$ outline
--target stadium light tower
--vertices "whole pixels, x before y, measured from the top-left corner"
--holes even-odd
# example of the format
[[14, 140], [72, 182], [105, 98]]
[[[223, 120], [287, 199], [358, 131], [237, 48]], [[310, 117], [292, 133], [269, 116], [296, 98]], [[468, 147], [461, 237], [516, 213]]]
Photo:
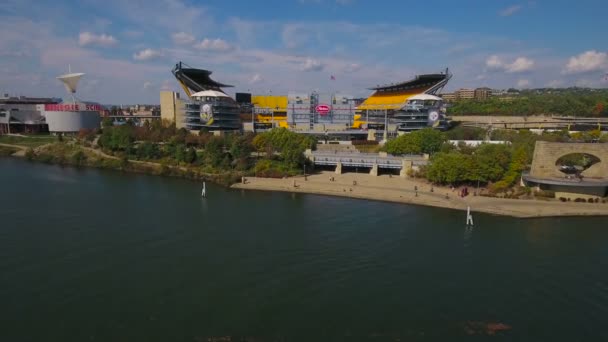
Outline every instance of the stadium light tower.
[[71, 96], [74, 103], [76, 102], [74, 95], [75, 94], [77, 89], [77, 85], [80, 79], [84, 74], [85, 73], [71, 73], [71, 68], [69, 65], [69, 70], [68, 74], [66, 74], [56, 77], [61, 81], [62, 81], [66, 89], [66, 90]]

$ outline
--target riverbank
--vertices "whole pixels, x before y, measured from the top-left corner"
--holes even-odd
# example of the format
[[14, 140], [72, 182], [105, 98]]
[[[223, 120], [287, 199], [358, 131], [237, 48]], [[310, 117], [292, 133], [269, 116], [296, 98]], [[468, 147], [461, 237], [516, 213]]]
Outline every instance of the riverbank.
[[554, 200], [537, 200], [507, 199], [469, 195], [464, 198], [459, 197], [457, 191], [446, 187], [433, 186], [431, 191], [431, 185], [421, 180], [384, 175], [374, 177], [367, 174], [349, 174], [336, 175], [332, 172], [322, 172], [324, 173], [306, 176], [306, 181], [303, 176], [279, 179], [247, 177], [245, 184], [239, 183], [231, 187], [235, 189], [290, 192], [295, 193], [304, 193], [403, 203], [461, 210], [466, 210], [469, 205], [473, 212], [478, 212], [522, 218], [562, 216], [608, 216], [608, 204], [602, 203], [587, 203], [561, 202]]
[[12, 152], [13, 156], [46, 163], [82, 167], [93, 167], [128, 172], [210, 181], [237, 189], [292, 192], [307, 193], [410, 204], [462, 210], [466, 210], [469, 205], [473, 211], [521, 218], [563, 216], [608, 216], [608, 203], [587, 203], [561, 202], [554, 200], [540, 200], [508, 199], [470, 195], [464, 198], [458, 197], [458, 191], [446, 187], [432, 186], [423, 180], [384, 175], [376, 177], [365, 174], [349, 174], [336, 175], [332, 172], [328, 172], [307, 176], [306, 181], [302, 176], [279, 179], [248, 177], [246, 184], [236, 183], [245, 174], [236, 172], [206, 173], [197, 168], [135, 160], [123, 159], [105, 153], [100, 150], [71, 143], [53, 143], [36, 147], [28, 154], [25, 146], [1, 144], [7, 152]]
[[5, 156], [24, 158], [33, 162], [79, 167], [88, 167], [135, 173], [182, 178], [194, 180], [209, 181], [225, 186], [229, 186], [244, 176], [238, 172], [208, 173], [194, 167], [190, 167], [122, 158], [107, 154], [98, 149], [79, 145], [72, 142], [55, 142], [31, 148], [28, 146], [0, 143], [0, 157]]

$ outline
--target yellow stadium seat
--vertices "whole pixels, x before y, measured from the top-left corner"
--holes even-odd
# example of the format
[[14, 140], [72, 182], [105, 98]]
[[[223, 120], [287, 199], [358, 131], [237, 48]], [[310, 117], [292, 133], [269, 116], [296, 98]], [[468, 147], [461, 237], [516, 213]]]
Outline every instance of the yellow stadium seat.
[[412, 90], [400, 92], [376, 92], [368, 98], [357, 108], [358, 110], [387, 109], [399, 109], [406, 103], [407, 99], [414, 95], [418, 94], [424, 91], [424, 89], [412, 89]]

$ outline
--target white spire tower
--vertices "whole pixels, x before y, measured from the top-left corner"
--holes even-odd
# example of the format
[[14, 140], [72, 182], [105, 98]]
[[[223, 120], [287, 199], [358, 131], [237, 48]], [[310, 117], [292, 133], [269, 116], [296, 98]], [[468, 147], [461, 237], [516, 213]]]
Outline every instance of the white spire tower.
[[69, 66], [69, 73], [57, 77], [57, 79], [61, 80], [63, 83], [65, 87], [67, 92], [72, 96], [72, 100], [75, 102], [74, 95], [72, 94], [75, 94], [77, 89], [77, 85], [80, 79], [84, 74], [85, 73], [71, 73], [71, 66]]

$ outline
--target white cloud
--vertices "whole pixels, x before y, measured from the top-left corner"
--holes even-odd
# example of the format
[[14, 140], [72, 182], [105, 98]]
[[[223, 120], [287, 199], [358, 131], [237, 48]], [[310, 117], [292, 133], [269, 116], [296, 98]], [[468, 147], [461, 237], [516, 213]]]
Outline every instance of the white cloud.
[[530, 84], [530, 81], [526, 79], [519, 79], [517, 83], [517, 87], [521, 89], [522, 88], [529, 88]]
[[349, 73], [356, 72], [362, 69], [362, 65], [358, 63], [350, 63], [352, 64], [348, 64], [344, 69], [345, 72]]
[[534, 65], [534, 61], [528, 58], [524, 57], [518, 57], [514, 62], [506, 66], [506, 71], [509, 73], [519, 73], [529, 71], [533, 69]]
[[206, 38], [194, 46], [197, 49], [213, 51], [222, 52], [228, 51], [233, 49], [233, 47], [228, 43], [226, 41], [219, 38], [211, 40], [211, 39]]
[[494, 56], [490, 56], [486, 61], [486, 66], [490, 69], [494, 70], [498, 70], [503, 68], [504, 64], [500, 58], [499, 56], [493, 55]]
[[146, 90], [152, 87], [153, 85], [153, 83], [148, 81], [147, 81], [143, 83], [143, 89]]
[[252, 76], [249, 80], [249, 83], [252, 84], [258, 83], [262, 81], [264, 81], [263, 80], [262, 76], [258, 73], [257, 73], [253, 75]]
[[533, 70], [535, 64], [534, 60], [524, 57], [519, 57], [515, 59], [512, 63], [507, 63], [502, 60], [499, 56], [493, 55], [488, 58], [485, 63], [488, 70], [503, 71], [509, 73], [520, 73], [529, 71]]
[[307, 25], [297, 24], [285, 24], [282, 30], [281, 36], [284, 46], [290, 49], [293, 49], [304, 46], [311, 40], [310, 33], [310, 27]]
[[564, 82], [560, 80], [550, 80], [552, 81], [548, 82], [546, 86], [550, 88], [558, 88], [562, 86], [563, 86]]
[[518, 12], [522, 9], [522, 6], [520, 5], [515, 5], [508, 7], [500, 11], [499, 14], [502, 16], [510, 16]]
[[301, 66], [302, 71], [319, 71], [323, 70], [324, 66], [324, 64], [320, 61], [315, 59], [309, 58], [307, 58]]
[[604, 52], [599, 52], [594, 50], [590, 50], [580, 54], [580, 55], [571, 57], [568, 62], [565, 68], [562, 72], [571, 74], [574, 73], [582, 73], [596, 71], [600, 71], [605, 68], [608, 68], [608, 54]]
[[183, 32], [179, 32], [172, 34], [172, 39], [174, 43], [181, 45], [189, 45], [195, 42], [195, 37], [191, 34], [181, 31]]
[[81, 32], [79, 35], [79, 45], [83, 46], [92, 45], [96, 45], [106, 47], [114, 45], [118, 42], [114, 37], [110, 35], [102, 34], [98, 35], [90, 32]]
[[138, 52], [133, 55], [133, 58], [138, 61], [144, 61], [156, 59], [163, 56], [163, 55], [162, 51], [150, 49], [148, 48]]

